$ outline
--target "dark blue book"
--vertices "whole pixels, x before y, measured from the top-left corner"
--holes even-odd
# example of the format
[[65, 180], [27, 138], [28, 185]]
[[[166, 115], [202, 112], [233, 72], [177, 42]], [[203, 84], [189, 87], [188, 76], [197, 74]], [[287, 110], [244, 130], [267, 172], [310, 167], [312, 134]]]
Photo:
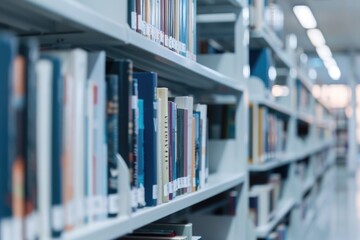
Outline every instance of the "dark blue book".
[[14, 88], [13, 79], [13, 66], [17, 48], [17, 42], [14, 36], [8, 33], [0, 32], [0, 87], [0, 111], [1, 115], [0, 120], [0, 155], [2, 158], [0, 170], [0, 224], [1, 224], [10, 219], [12, 215], [12, 206], [9, 200], [12, 196], [12, 167], [15, 156], [15, 148], [16, 144], [15, 131], [15, 112], [12, 106]]
[[144, 163], [144, 129], [145, 131], [144, 122], [144, 102], [142, 99], [138, 99], [138, 111], [139, 115], [138, 120], [138, 196], [139, 194], [138, 203], [138, 207], [141, 208], [145, 206], [145, 184]]
[[200, 116], [200, 112], [196, 111], [193, 114], [193, 116], [195, 120], [195, 189], [196, 191], [199, 190], [200, 182], [200, 171], [201, 151], [201, 135]]
[[185, 165], [186, 150], [185, 150], [187, 143], [185, 137], [185, 111], [187, 110], [178, 108], [177, 109], [176, 123], [177, 135], [176, 137], [177, 141], [177, 148], [176, 155], [177, 162], [176, 166], [177, 170], [177, 178], [178, 186], [177, 195], [181, 195], [184, 194], [184, 187], [182, 183], [182, 179], [187, 175], [184, 174], [185, 168], [184, 163]]
[[[119, 136], [118, 125], [119, 106], [118, 105], [118, 75], [107, 75], [106, 78], [106, 128], [107, 138], [108, 154], [107, 158], [108, 164], [108, 186], [107, 188], [109, 200], [117, 196], [118, 192], [118, 164], [116, 155], [119, 153], [118, 136]], [[109, 207], [108, 217], [116, 217], [118, 212], [112, 212]]]
[[125, 60], [119, 60], [107, 62], [106, 67], [106, 74], [117, 75], [118, 79], [118, 105], [119, 109], [118, 114], [118, 144], [119, 152], [122, 157], [125, 161], [129, 169], [130, 175], [130, 185], [132, 190], [136, 187], [133, 176], [133, 163], [134, 159], [133, 146], [134, 141], [133, 120], [132, 108], [133, 76], [133, 64], [131, 60], [123, 59]]
[[[37, 83], [35, 68], [39, 56], [38, 51], [39, 48], [38, 43], [35, 39], [28, 39], [20, 43], [19, 53], [24, 58], [26, 63], [25, 67], [26, 97], [26, 105], [25, 112], [27, 121], [21, 124], [25, 124], [26, 145], [25, 164], [25, 218], [29, 217], [37, 211], [38, 194], [37, 183], [37, 148], [36, 143], [37, 138], [36, 134], [37, 130], [36, 125], [36, 119]], [[25, 224], [25, 231], [30, 234], [31, 230]], [[21, 128], [23, 126], [16, 126]]]
[[[41, 58], [51, 61], [53, 69], [52, 76], [52, 110], [51, 135], [52, 141], [51, 145], [52, 149], [51, 154], [51, 214], [53, 216], [57, 209], [61, 208], [62, 204], [62, 168], [63, 148], [64, 144], [63, 133], [63, 96], [64, 82], [61, 73], [61, 62], [58, 58], [51, 56], [46, 55]], [[59, 238], [61, 235], [63, 229], [57, 228], [55, 224], [51, 221], [51, 233], [53, 238]], [[49, 218], [52, 220], [55, 218]]]
[[139, 98], [144, 100], [144, 105], [144, 150], [145, 188], [145, 198], [146, 206], [155, 206], [157, 203], [157, 126], [157, 81], [157, 74], [150, 72], [143, 72], [139, 73], [134, 73], [134, 78], [138, 79], [138, 84]]
[[261, 49], [251, 49], [250, 52], [250, 57], [249, 61], [250, 65], [250, 74], [251, 76], [255, 76], [259, 78], [263, 81], [265, 88], [270, 88], [272, 80], [270, 80], [269, 74], [269, 70], [272, 65], [272, 61], [271, 50], [267, 48], [263, 48]]
[[138, 205], [138, 151], [138, 82], [136, 78], [133, 78], [132, 87], [132, 104], [131, 108], [132, 120], [132, 140], [131, 147], [132, 163], [132, 167], [131, 165], [132, 172], [130, 172], [132, 180], [132, 192], [133, 196], [132, 199], [136, 199], [132, 202], [132, 207], [134, 212], [137, 209]]

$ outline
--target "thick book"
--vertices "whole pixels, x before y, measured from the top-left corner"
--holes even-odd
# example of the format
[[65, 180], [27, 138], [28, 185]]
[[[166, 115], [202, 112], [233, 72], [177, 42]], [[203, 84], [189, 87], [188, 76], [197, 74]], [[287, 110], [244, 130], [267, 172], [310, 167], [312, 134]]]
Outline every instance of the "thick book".
[[51, 198], [50, 221], [51, 237], [56, 239], [60, 237], [64, 227], [64, 222], [62, 218], [64, 209], [63, 210], [62, 177], [62, 163], [64, 155], [63, 152], [64, 141], [63, 126], [63, 108], [64, 100], [63, 96], [64, 80], [61, 73], [61, 62], [59, 58], [54, 57], [47, 55], [45, 55], [40, 58], [50, 61], [52, 65], [52, 76], [51, 85], [52, 89], [51, 123], [51, 172], [50, 174], [51, 178]]
[[11, 167], [12, 171], [11, 185], [13, 186], [11, 198], [12, 204], [12, 237], [15, 239], [20, 239], [25, 238], [24, 232], [26, 211], [26, 194], [25, 190], [26, 178], [26, 152], [27, 148], [26, 127], [26, 89], [25, 58], [21, 56], [17, 56], [14, 61], [13, 95], [13, 98], [11, 106], [13, 111], [15, 111], [15, 125], [13, 131], [15, 131], [15, 136], [13, 144], [15, 144], [16, 148], [15, 156]]
[[25, 237], [30, 239], [38, 237], [38, 224], [36, 223], [37, 215], [37, 191], [38, 191], [36, 183], [37, 173], [37, 151], [36, 140], [37, 136], [36, 121], [36, 105], [37, 88], [36, 75], [36, 63], [39, 57], [38, 52], [39, 47], [37, 41], [31, 38], [21, 42], [19, 49], [19, 54], [25, 59], [25, 68], [26, 104], [25, 112], [26, 116], [25, 135], [26, 133], [25, 174], [25, 232]]
[[169, 138], [168, 115], [168, 89], [166, 88], [159, 88], [157, 89], [158, 93], [158, 97], [162, 100], [159, 106], [160, 109], [161, 107], [161, 117], [158, 122], [161, 122], [160, 126], [159, 133], [161, 136], [161, 145], [160, 143], [161, 148], [161, 152], [162, 178], [162, 183], [163, 193], [162, 198], [164, 203], [169, 201]]
[[86, 158], [85, 165], [87, 168], [83, 175], [86, 177], [86, 187], [83, 187], [86, 195], [82, 201], [86, 201], [89, 207], [87, 210], [85, 215], [89, 221], [105, 219], [108, 215], [108, 210], [107, 206], [112, 207], [112, 212], [117, 212], [116, 200], [113, 200], [113, 202], [109, 203], [107, 184], [108, 180], [107, 173], [107, 160], [106, 125], [105, 115], [106, 97], [105, 66], [106, 57], [104, 51], [88, 53], [87, 56], [87, 98], [88, 109], [92, 113], [86, 112], [86, 123], [92, 123], [87, 125], [87, 131], [83, 134], [88, 134], [92, 137], [87, 138], [86, 150], [85, 154]]
[[[37, 189], [39, 189], [38, 196], [38, 222], [35, 220], [30, 218], [26, 223], [26, 231], [27, 235], [26, 239], [34, 239], [38, 238], [43, 239], [50, 239], [51, 237], [50, 225], [51, 193], [52, 184], [51, 179], [51, 168], [56, 166], [51, 166], [52, 148], [52, 100], [53, 90], [52, 86], [53, 82], [53, 65], [50, 60], [42, 59], [36, 63], [36, 84], [37, 88], [36, 105], [37, 112], [36, 113], [36, 124], [37, 136], [36, 140], [37, 152]], [[41, 231], [36, 237], [36, 228]], [[32, 224], [36, 224], [38, 226], [33, 226]], [[41, 229], [37, 227], [41, 225]]]
[[145, 206], [146, 205], [145, 200], [145, 186], [144, 161], [145, 157], [144, 152], [144, 132], [145, 128], [144, 121], [144, 100], [142, 99], [138, 99], [138, 207], [141, 208]]
[[199, 185], [200, 189], [204, 187], [205, 187], [206, 181], [207, 169], [206, 165], [207, 157], [206, 153], [207, 133], [207, 105], [201, 104], [196, 104], [194, 109], [196, 110], [194, 111], [200, 112], [200, 143], [201, 141], [200, 148], [200, 170], [199, 175], [200, 181]]
[[107, 187], [108, 195], [108, 217], [117, 217], [118, 211], [115, 204], [114, 208], [110, 203], [114, 201], [119, 203], [119, 198], [118, 189], [119, 191], [118, 176], [119, 172], [117, 159], [115, 155], [119, 153], [118, 138], [118, 113], [119, 109], [118, 102], [118, 79], [117, 75], [106, 75], [106, 97], [107, 101], [106, 118], [106, 127], [108, 151], [107, 162], [108, 160], [108, 183]]
[[17, 49], [17, 42], [15, 37], [9, 33], [0, 32], [0, 80], [1, 91], [0, 98], [0, 111], [3, 115], [0, 119], [0, 137], [1, 141], [0, 148], [0, 155], [3, 159], [0, 171], [1, 180], [0, 183], [0, 225], [1, 237], [5, 239], [12, 239], [12, 234], [11, 230], [12, 203], [6, 199], [11, 199], [12, 191], [12, 186], [11, 182], [12, 176], [12, 167], [15, 156], [15, 148], [16, 144], [15, 131], [16, 127], [15, 122], [15, 112], [13, 106], [15, 102], [13, 98], [15, 89], [13, 78], [14, 61]]
[[64, 215], [65, 217], [65, 230], [69, 230], [76, 226], [82, 225], [84, 220], [85, 174], [85, 122], [85, 94], [87, 74], [87, 53], [81, 49], [73, 49], [75, 50], [52, 51], [46, 53], [59, 58], [62, 62], [62, 73], [64, 77], [64, 93], [66, 101], [64, 101], [64, 156], [62, 166], [62, 178], [63, 202], [65, 209]]
[[144, 100], [144, 165], [145, 187], [145, 198], [146, 206], [155, 206], [157, 203], [157, 121], [157, 74], [149, 72], [144, 72], [140, 73], [134, 73], [134, 78], [138, 79], [138, 84], [139, 98]]
[[133, 64], [131, 60], [124, 59], [115, 61], [107, 62], [106, 66], [106, 70], [107, 74], [114, 74], [118, 76], [118, 87], [119, 95], [118, 93], [119, 119], [118, 123], [119, 139], [119, 148], [120, 154], [126, 162], [129, 169], [130, 175], [130, 186], [132, 191], [137, 187], [135, 184], [133, 165], [134, 158], [133, 151], [133, 141], [134, 137], [133, 126], [132, 101], [133, 75]]
[[187, 110], [187, 117], [185, 126], [186, 144], [186, 176], [185, 185], [187, 189], [187, 192], [191, 192], [192, 190], [192, 150], [191, 150], [193, 145], [192, 130], [192, 125], [193, 101], [193, 97], [187, 96], [183, 96], [181, 97], [176, 97], [175, 100], [175, 104], [176, 102], [178, 108], [184, 109]]

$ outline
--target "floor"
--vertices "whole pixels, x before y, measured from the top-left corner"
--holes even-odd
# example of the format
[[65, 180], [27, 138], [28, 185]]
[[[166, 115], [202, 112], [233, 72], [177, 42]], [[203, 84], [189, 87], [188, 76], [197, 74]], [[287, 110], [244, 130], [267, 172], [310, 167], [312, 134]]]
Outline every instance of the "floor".
[[343, 168], [337, 166], [335, 175], [336, 179], [334, 189], [335, 193], [332, 198], [327, 199], [316, 218], [314, 220], [312, 227], [311, 227], [307, 236], [304, 240], [353, 240], [360, 239], [360, 168], [355, 174], [349, 175], [347, 171]]

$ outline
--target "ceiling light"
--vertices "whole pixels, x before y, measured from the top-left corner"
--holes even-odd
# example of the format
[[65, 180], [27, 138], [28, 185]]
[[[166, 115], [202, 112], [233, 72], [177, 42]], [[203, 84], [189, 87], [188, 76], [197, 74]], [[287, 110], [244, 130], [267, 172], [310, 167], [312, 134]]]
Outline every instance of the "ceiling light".
[[311, 42], [315, 47], [319, 47], [323, 45], [325, 45], [325, 39], [323, 35], [319, 29], [311, 29], [307, 31], [307, 34]]
[[341, 72], [339, 68], [336, 66], [334, 66], [330, 68], [329, 67], [328, 72], [330, 77], [334, 80], [339, 80], [341, 76]]
[[293, 11], [303, 28], [307, 29], [316, 28], [317, 24], [314, 16], [311, 10], [308, 6], [304, 5], [297, 5], [299, 6], [294, 6]]
[[269, 78], [271, 81], [275, 81], [275, 80], [277, 76], [277, 72], [275, 68], [276, 67], [271, 66], [268, 70], [268, 74]]
[[314, 80], [317, 78], [317, 71], [313, 68], [312, 67], [309, 71], [309, 77]]
[[331, 57], [329, 58], [327, 58], [323, 60], [324, 66], [328, 69], [330, 69], [332, 67], [337, 67], [337, 64], [335, 60]]
[[332, 55], [331, 51], [329, 47], [325, 45], [321, 45], [323, 46], [316, 47], [316, 51], [319, 56], [322, 60], [327, 59], [332, 57]]

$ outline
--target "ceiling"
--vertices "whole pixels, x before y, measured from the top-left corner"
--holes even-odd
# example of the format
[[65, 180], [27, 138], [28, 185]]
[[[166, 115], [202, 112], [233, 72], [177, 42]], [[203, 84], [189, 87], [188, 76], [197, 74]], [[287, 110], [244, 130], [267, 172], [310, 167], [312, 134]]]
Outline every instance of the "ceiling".
[[[310, 58], [311, 64], [318, 71], [318, 80], [322, 83], [334, 84], [333, 83], [345, 84], [353, 73], [354, 68], [356, 78], [360, 83], [360, 58], [357, 52], [360, 52], [360, 0], [277, 0], [285, 13], [285, 24], [284, 28], [286, 33], [296, 33], [298, 40], [298, 46], [304, 49]], [[304, 4], [310, 7], [317, 21], [318, 27], [322, 32], [328, 45], [332, 51], [335, 58], [342, 73], [341, 79], [337, 81], [332, 80], [329, 76], [325, 68], [318, 59], [314, 48], [307, 37], [305, 29], [303, 29], [293, 13], [292, 7], [299, 4]]]

